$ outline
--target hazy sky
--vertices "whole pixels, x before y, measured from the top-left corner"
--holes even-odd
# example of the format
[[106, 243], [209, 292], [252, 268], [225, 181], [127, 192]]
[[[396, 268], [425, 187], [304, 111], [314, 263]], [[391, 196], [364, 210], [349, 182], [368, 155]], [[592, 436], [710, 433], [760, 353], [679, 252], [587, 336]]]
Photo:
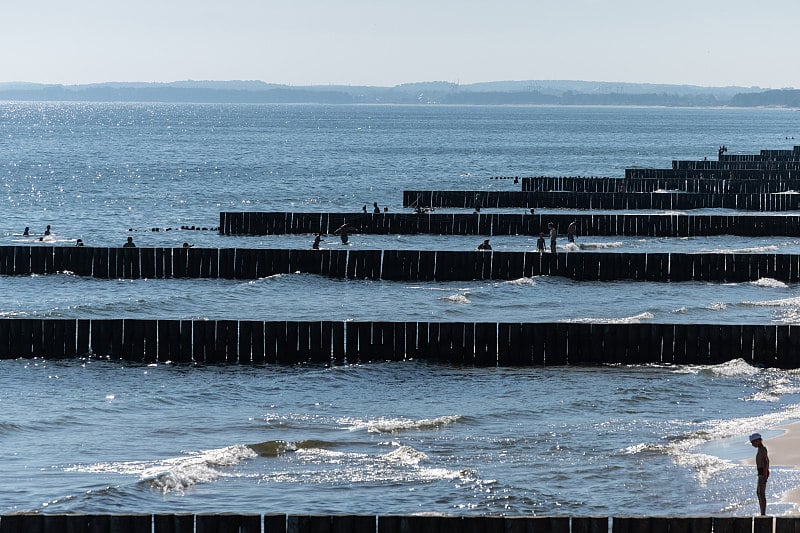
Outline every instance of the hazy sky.
[[464, 83], [505, 80], [558, 79], [771, 87], [800, 87], [800, 50], [797, 27], [800, 22], [800, 0], [548, 0], [108, 0], [7, 0], [2, 3], [0, 41], [0, 81], [24, 81], [71, 84], [111, 81], [254, 80], [295, 85], [334, 84], [390, 86], [406, 82], [443, 80]]

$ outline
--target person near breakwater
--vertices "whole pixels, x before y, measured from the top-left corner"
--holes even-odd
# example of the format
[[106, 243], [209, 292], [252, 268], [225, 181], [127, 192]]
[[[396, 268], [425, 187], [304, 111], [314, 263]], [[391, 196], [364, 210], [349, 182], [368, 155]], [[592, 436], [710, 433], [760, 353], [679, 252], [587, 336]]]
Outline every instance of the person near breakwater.
[[45, 236], [47, 236], [51, 235], [51, 225], [48, 224], [44, 233]]
[[29, 236], [29, 227], [26, 226], [22, 234], [24, 236]]
[[485, 239], [482, 243], [478, 245], [477, 249], [483, 251], [487, 250], [491, 250], [492, 248], [489, 242], [490, 241], [489, 239]]
[[133, 241], [133, 237], [129, 236], [128, 235], [126, 243], [122, 246], [125, 248], [137, 247]]
[[341, 242], [343, 244], [347, 244], [348, 242], [350, 232], [354, 233], [358, 231], [357, 229], [347, 223], [345, 223], [333, 232], [334, 234], [340, 236]]
[[321, 234], [319, 232], [315, 237], [313, 242], [312, 245], [312, 249], [317, 250], [318, 250], [320, 246], [320, 242], [322, 242]]
[[380, 214], [381, 212], [380, 208], [377, 203], [378, 202], [374, 202], [373, 205], [373, 213], [376, 214]]
[[550, 253], [556, 253], [557, 230], [553, 222], [548, 222], [549, 235], [550, 239]]
[[544, 233], [540, 232], [537, 241], [537, 249], [540, 254], [544, 253], [545, 241]]
[[749, 440], [752, 446], [757, 448], [757, 451], [755, 460], [757, 472], [757, 495], [761, 516], [766, 515], [766, 486], [769, 475], [769, 459], [767, 449], [763, 444], [762, 436], [758, 433], [754, 433], [750, 435]]
[[567, 234], [568, 242], [573, 243], [574, 243], [574, 241], [576, 230], [576, 220], [573, 220], [568, 226], [567, 230]]
[[84, 245], [82, 239], [77, 239], [75, 246], [78, 247], [83, 247]]

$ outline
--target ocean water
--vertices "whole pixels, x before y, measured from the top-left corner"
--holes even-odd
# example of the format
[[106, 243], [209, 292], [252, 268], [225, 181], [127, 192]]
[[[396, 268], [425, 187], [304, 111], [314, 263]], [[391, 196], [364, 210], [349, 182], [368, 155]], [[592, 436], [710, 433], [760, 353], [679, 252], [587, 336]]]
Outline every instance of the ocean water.
[[[756, 512], [754, 468], [740, 464], [753, 453], [745, 435], [757, 430], [771, 438], [775, 424], [800, 419], [800, 376], [797, 372], [752, 367], [737, 359], [712, 367], [648, 366], [476, 369], [409, 361], [338, 366], [252, 367], [143, 366], [98, 360], [54, 361], [40, 359], [0, 361], [0, 512], [178, 512], [421, 513], [539, 515], [747, 515]], [[131, 234], [140, 246], [310, 247], [312, 236], [226, 237], [215, 232], [219, 210], [356, 211], [374, 202], [400, 212], [403, 188], [511, 190], [513, 183], [493, 176], [562, 175], [620, 176], [631, 166], [669, 167], [672, 159], [713, 158], [722, 143], [733, 153], [792, 147], [800, 135], [800, 113], [787, 110], [538, 107], [227, 105], [0, 103], [0, 244], [36, 243], [48, 223], [54, 234], [42, 244], [72, 246], [78, 237], [89, 245], [114, 246]], [[541, 277], [503, 282], [412, 283], [330, 279], [293, 273], [259, 280], [95, 280], [66, 274], [0, 278], [0, 317], [153, 318], [312, 320], [597, 321], [601, 322], [800, 323], [798, 286], [768, 279], [736, 284], [616, 282], [600, 283]], [[799, 237], [747, 238], [729, 236], [685, 239], [579, 237], [577, 247], [560, 246], [561, 250], [798, 253]], [[350, 246], [363, 248], [474, 249], [478, 237], [355, 235]], [[792, 512], [792, 506], [778, 501], [784, 491], [800, 486], [800, 471], [776, 466], [768, 487], [771, 514]], [[525, 250], [536, 247], [529, 236], [491, 237], [494, 249]], [[329, 238], [322, 246], [341, 247]]]

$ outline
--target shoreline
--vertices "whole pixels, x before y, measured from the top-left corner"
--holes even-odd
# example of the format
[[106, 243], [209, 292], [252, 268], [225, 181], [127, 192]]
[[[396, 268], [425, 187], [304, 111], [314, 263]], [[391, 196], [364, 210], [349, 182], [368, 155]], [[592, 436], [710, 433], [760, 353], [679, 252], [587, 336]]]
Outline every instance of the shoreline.
[[[800, 421], [772, 427], [768, 429], [781, 431], [782, 433], [774, 437], [764, 439], [764, 444], [767, 448], [770, 460], [770, 468], [777, 467], [788, 467], [800, 471]], [[784, 514], [789, 515], [800, 515], [800, 486], [783, 493], [778, 501], [780, 503], [793, 505], [792, 509]], [[754, 466], [755, 460], [754, 456], [741, 461], [742, 464]]]

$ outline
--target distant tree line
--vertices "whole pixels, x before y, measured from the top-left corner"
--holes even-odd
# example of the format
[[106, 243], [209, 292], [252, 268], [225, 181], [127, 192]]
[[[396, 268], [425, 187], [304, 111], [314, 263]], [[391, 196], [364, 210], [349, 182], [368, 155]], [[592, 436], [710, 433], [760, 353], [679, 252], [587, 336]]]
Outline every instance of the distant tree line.
[[466, 87], [440, 82], [401, 85], [394, 87], [309, 86], [301, 87], [262, 84], [258, 82], [195, 82], [195, 84], [104, 84], [71, 86], [28, 84], [0, 84], [0, 100], [15, 101], [149, 102], [222, 103], [243, 103], [400, 104], [517, 105], [616, 105], [693, 107], [704, 106], [725, 106], [746, 107], [761, 106], [800, 107], [800, 90], [789, 89], [758, 91], [751, 90], [731, 95], [721, 91], [716, 94], [708, 90], [685, 90], [673, 92], [631, 92], [630, 87], [617, 91], [583, 92], [579, 90], [545, 91], [533, 88], [522, 90], [497, 90]]
[[783, 89], [781, 90], [770, 90], [758, 93], [744, 94], [736, 94], [731, 100], [730, 105], [740, 107], [765, 106], [772, 106], [800, 108], [800, 90], [790, 89]]

